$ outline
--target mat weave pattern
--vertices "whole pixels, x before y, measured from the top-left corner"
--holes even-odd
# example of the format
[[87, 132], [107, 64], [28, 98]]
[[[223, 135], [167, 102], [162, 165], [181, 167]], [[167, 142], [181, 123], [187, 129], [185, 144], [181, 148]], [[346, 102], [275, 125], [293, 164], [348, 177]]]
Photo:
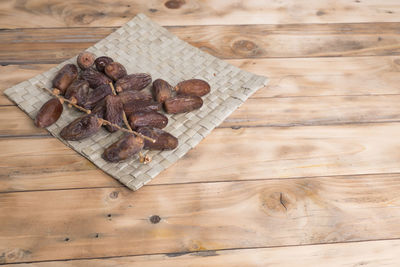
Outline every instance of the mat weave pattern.
[[[143, 14], [140, 14], [111, 34], [88, 49], [97, 56], [106, 55], [123, 64], [129, 73], [145, 72], [151, 74], [153, 80], [161, 78], [167, 81], [173, 86], [184, 79], [197, 78], [207, 80], [211, 87], [211, 93], [203, 97], [204, 103], [203, 108], [185, 114], [167, 115], [169, 120], [168, 126], [164, 129], [178, 138], [180, 145], [173, 151], [150, 151], [149, 155], [153, 158], [151, 162], [145, 165], [140, 163], [137, 156], [120, 163], [110, 163], [103, 160], [101, 156], [105, 148], [118, 140], [123, 133], [119, 131], [112, 134], [103, 129], [89, 138], [79, 141], [66, 141], [59, 137], [60, 131], [68, 124], [83, 113], [65, 106], [63, 114], [56, 123], [47, 128], [51, 134], [88, 159], [101, 169], [131, 189], [137, 190], [182, 157], [195, 146], [236, 109], [253, 93], [258, 89], [266, 85], [267, 78], [249, 73], [241, 70], [188, 44], [153, 22]], [[51, 82], [57, 71], [67, 63], [76, 63], [76, 56], [47, 71], [6, 90], [5, 94], [33, 119], [40, 108], [51, 96], [37, 86], [44, 86], [51, 89]]]

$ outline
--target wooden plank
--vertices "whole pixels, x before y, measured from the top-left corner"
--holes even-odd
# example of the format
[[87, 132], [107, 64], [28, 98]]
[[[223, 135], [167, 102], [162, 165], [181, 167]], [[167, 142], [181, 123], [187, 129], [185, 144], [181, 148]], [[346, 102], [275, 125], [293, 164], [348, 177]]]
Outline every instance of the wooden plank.
[[[371, 124], [297, 127], [254, 127], [235, 130], [228, 128], [216, 129], [196, 147], [176, 163], [158, 176], [150, 184], [159, 184], [269, 179], [280, 179], [329, 175], [350, 175], [400, 172], [400, 157], [396, 136], [400, 135], [400, 123], [385, 123], [383, 124]], [[112, 186], [113, 179], [99, 171], [89, 162], [54, 138], [37, 138], [33, 139], [0, 139], [2, 150], [0, 157], [0, 177], [0, 191], [31, 190]], [[92, 171], [92, 176], [85, 178], [83, 171]], [[76, 173], [76, 178], [70, 180], [65, 177], [73, 177]], [[210, 155], [219, 155], [217, 160]]]
[[[283, 25], [262, 25], [200, 26], [168, 27], [169, 31], [193, 45], [213, 55], [223, 59], [234, 58], [304, 57], [341, 56], [359, 56], [392, 55], [400, 53], [400, 37], [398, 33], [399, 23], [364, 23], [362, 24], [305, 24]], [[0, 31], [0, 62], [6, 63], [49, 62], [60, 62], [74, 56], [112, 32], [117, 28], [84, 28], [18, 29]]]
[[177, 0], [159, 1], [121, 0], [110, 2], [103, 0], [89, 0], [84, 2], [72, 1], [65, 1], [61, 3], [55, 0], [46, 1], [40, 0], [33, 2], [11, 0], [2, 2], [0, 6], [0, 28], [60, 27], [91, 26], [119, 26], [128, 21], [138, 13], [144, 13], [158, 23], [164, 25], [185, 25], [236, 24], [240, 22], [248, 24], [276, 24], [299, 23], [378, 22], [398, 22], [400, 10], [397, 0], [387, 0], [383, 2], [379, 0], [355, 1], [338, 0], [333, 3], [327, 0], [323, 1], [291, 0], [283, 2], [268, 0], [263, 1], [253, 0], [241, 0], [233, 1], [225, 0], [191, 1]]
[[329, 95], [329, 96], [342, 95], [363, 95], [400, 94], [400, 89], [398, 85], [400, 81], [400, 57], [369, 57], [329, 58], [305, 58], [283, 59], [257, 59], [235, 60], [228, 60], [228, 62], [247, 71], [266, 76], [270, 78], [267, 88], [258, 91], [252, 96], [257, 97], [287, 97], [292, 96], [297, 97]]
[[26, 264], [16, 264], [21, 267], [27, 266], [46, 267], [51, 267], [55, 265], [63, 267], [87, 267], [94, 266], [99, 267], [134, 266], [141, 267], [162, 266], [166, 267], [185, 266], [197, 267], [204, 266], [211, 266], [215, 267], [224, 266], [278, 266], [283, 267], [304, 266], [306, 267], [318, 265], [324, 267], [353, 266], [400, 266], [400, 257], [394, 252], [400, 249], [400, 240], [385, 240], [383, 241], [376, 241], [317, 245], [286, 247], [224, 250], [218, 251], [214, 250], [177, 254], [169, 254], [138, 256], [83, 260], [42, 262]]
[[4, 149], [0, 156], [2, 162], [0, 164], [0, 184], [1, 191], [16, 191], [42, 189], [47, 189], [51, 188], [56, 189], [84, 187], [118, 186], [120, 185], [117, 181], [101, 171], [90, 162], [57, 140], [52, 138], [44, 139], [5, 139], [0, 142]]
[[16, 106], [0, 106], [0, 136], [11, 136], [30, 135], [28, 136], [37, 135], [48, 135], [48, 133], [45, 129], [37, 128], [34, 124], [32, 119]]
[[[400, 94], [400, 74], [400, 56], [383, 56], [381, 57], [356, 57], [334, 58], [300, 58], [278, 59], [260, 59], [228, 60], [226, 61], [245, 70], [253, 72], [257, 74], [264, 75], [270, 78], [268, 86], [257, 91], [251, 98], [268, 97], [290, 97], [350, 95], [367, 95]], [[28, 64], [26, 65], [16, 65], [0, 66], [0, 91], [32, 77], [55, 66], [51, 64]], [[9, 105], [13, 103], [2, 94], [0, 94], [0, 105]]]
[[289, 126], [308, 125], [312, 126], [321, 125], [346, 124], [376, 122], [392, 122], [400, 120], [400, 106], [396, 103], [400, 103], [400, 95], [375, 95], [370, 96], [324, 96], [312, 97], [264, 98], [253, 98], [249, 99], [222, 123], [221, 127], [236, 127], [265, 126], [269, 127], [276, 126], [281, 126], [285, 127]]
[[[383, 95], [373, 96], [333, 96], [305, 97], [297, 98], [293, 97], [285, 98], [250, 98], [218, 127], [243, 127], [256, 126], [273, 127], [275, 126], [324, 125], [381, 122], [393, 122], [400, 121], [400, 95]], [[0, 106], [0, 137], [5, 136], [26, 135], [30, 136], [35, 135], [48, 135], [47, 131], [37, 128], [29, 117], [16, 106]]]
[[359, 178], [343, 177], [331, 177], [315, 179], [301, 179], [194, 184], [145, 187], [134, 193], [124, 188], [114, 188], [50, 191], [0, 194], [0, 255], [3, 255], [3, 263], [127, 255], [180, 252], [276, 246], [370, 240], [390, 238], [400, 238], [400, 229], [397, 224], [400, 219], [399, 176], [392, 174]]

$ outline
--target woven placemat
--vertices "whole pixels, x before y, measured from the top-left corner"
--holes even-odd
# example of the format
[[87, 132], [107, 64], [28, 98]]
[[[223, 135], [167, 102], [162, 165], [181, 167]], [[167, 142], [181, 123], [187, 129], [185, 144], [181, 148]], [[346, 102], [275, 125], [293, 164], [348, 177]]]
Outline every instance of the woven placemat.
[[[82, 113], [65, 107], [62, 115], [56, 123], [47, 128], [50, 133], [91, 161], [102, 170], [118, 180], [132, 190], [138, 189], [182, 157], [195, 146], [236, 109], [253, 93], [258, 89], [266, 85], [268, 79], [241, 70], [188, 44], [153, 22], [143, 14], [139, 14], [120, 28], [87, 50], [98, 56], [106, 55], [123, 64], [129, 73], [145, 72], [151, 74], [153, 80], [161, 78], [174, 85], [183, 80], [193, 78], [199, 78], [208, 81], [211, 87], [211, 93], [203, 97], [204, 104], [201, 109], [184, 114], [168, 115], [169, 122], [165, 130], [177, 137], [180, 145], [173, 151], [150, 151], [149, 155], [153, 158], [151, 162], [145, 165], [140, 163], [137, 156], [121, 163], [110, 163], [103, 160], [101, 156], [105, 148], [118, 140], [123, 133], [119, 132], [111, 134], [103, 129], [92, 137], [79, 141], [66, 141], [59, 137], [59, 133], [63, 128], [77, 117], [82, 116]], [[76, 56], [33, 78], [16, 85], [6, 90], [5, 94], [33, 119], [40, 108], [51, 96], [43, 90], [39, 89], [37, 85], [51, 88], [51, 82], [57, 71], [67, 63], [76, 63]]]

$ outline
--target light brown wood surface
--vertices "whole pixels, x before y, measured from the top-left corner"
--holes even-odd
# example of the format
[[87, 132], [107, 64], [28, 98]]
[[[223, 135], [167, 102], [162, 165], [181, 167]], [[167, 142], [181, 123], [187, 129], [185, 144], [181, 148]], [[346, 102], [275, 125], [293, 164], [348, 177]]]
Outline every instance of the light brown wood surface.
[[[114, 256], [141, 254], [170, 253], [177, 251], [194, 251], [293, 245], [400, 238], [400, 230], [397, 226], [400, 219], [400, 200], [397, 192], [400, 188], [397, 175], [364, 176], [360, 179], [349, 177], [330, 177], [277, 180], [146, 186], [141, 190], [133, 193], [127, 188], [112, 188], [69, 190], [67, 194], [62, 194], [58, 191], [4, 193], [0, 195], [1, 206], [0, 215], [2, 226], [0, 230], [1, 250], [6, 252], [5, 261], [21, 261], [101, 257], [105, 255]], [[152, 223], [150, 217], [158, 215], [161, 219], [158, 223]], [[8, 255], [8, 247], [19, 249]], [[277, 225], [286, 231], [276, 231]]]
[[0, 102], [0, 263], [23, 263], [36, 266], [347, 266], [400, 266], [399, 248], [400, 232], [400, 142], [400, 74], [400, 4], [397, 0], [313, 1], [175, 0], [157, 1], [14, 1], [0, 2], [0, 91], [34, 76], [83, 50], [113, 31], [137, 13], [144, 13], [187, 42], [238, 67], [270, 78], [269, 85], [257, 92], [195, 148], [179, 161], [137, 192], [131, 192], [43, 130], [35, 128], [31, 120], [1, 93]]

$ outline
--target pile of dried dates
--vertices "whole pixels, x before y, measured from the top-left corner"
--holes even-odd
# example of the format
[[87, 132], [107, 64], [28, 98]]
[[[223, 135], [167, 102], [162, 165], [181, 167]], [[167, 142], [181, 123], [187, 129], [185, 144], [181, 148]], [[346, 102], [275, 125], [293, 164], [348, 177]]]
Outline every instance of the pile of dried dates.
[[[184, 80], [173, 87], [165, 80], [157, 79], [152, 83], [152, 77], [145, 73], [128, 74], [125, 67], [111, 58], [106, 56], [97, 57], [89, 52], [82, 52], [77, 59], [77, 66], [69, 63], [61, 68], [54, 78], [52, 84], [59, 94], [76, 105], [91, 111], [73, 121], [60, 132], [60, 136], [66, 140], [75, 141], [87, 138], [98, 132], [103, 125], [111, 133], [119, 130], [116, 126], [123, 127], [125, 115], [131, 129], [140, 134], [128, 133], [115, 143], [105, 149], [102, 157], [109, 162], [118, 162], [129, 158], [143, 149], [154, 150], [168, 150], [175, 149], [178, 145], [178, 139], [162, 129], [168, 125], [168, 118], [160, 112], [164, 109], [167, 114], [185, 113], [200, 108], [203, 104], [202, 97], [210, 92], [210, 87], [207, 82], [199, 79]], [[57, 121], [63, 111], [62, 98], [52, 98], [41, 107], [35, 119], [35, 125], [42, 128], [49, 126]], [[141, 91], [151, 84], [152, 94]], [[149, 141], [141, 136], [152, 138], [155, 142]]]

